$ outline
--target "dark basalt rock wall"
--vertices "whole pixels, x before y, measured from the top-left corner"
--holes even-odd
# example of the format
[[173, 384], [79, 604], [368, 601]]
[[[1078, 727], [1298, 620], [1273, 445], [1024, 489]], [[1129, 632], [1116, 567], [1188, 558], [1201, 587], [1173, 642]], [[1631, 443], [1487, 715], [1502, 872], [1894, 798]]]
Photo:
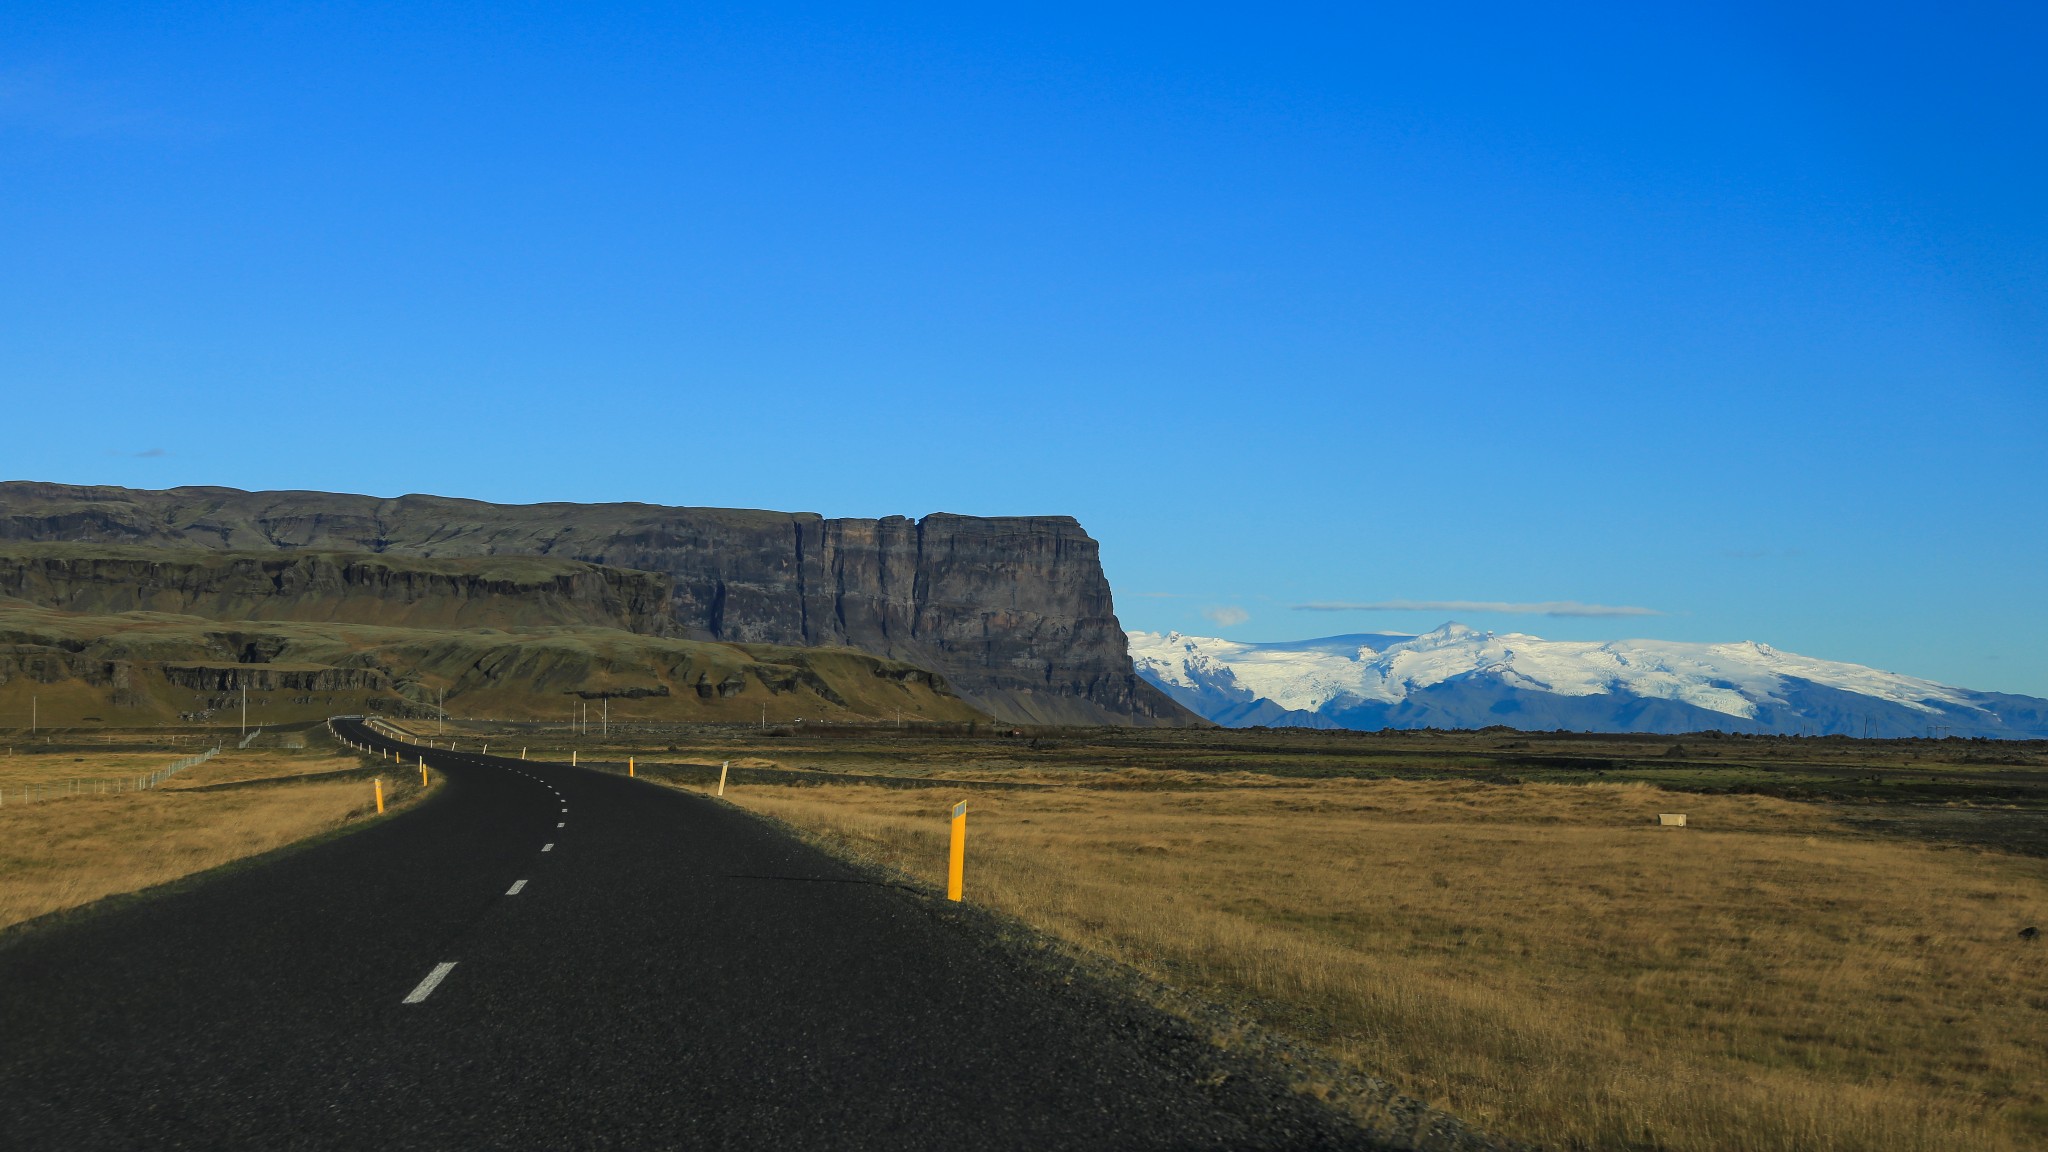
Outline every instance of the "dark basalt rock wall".
[[357, 690], [388, 691], [391, 683], [382, 671], [374, 668], [299, 667], [264, 664], [242, 664], [164, 663], [160, 670], [169, 684], [201, 691], [225, 693], [245, 688], [258, 692], [281, 691], [331, 692]]
[[248, 492], [223, 488], [183, 488], [160, 491], [19, 482], [0, 484], [0, 540], [89, 542], [245, 551], [299, 549], [383, 553], [419, 557], [544, 556], [657, 573], [670, 580], [669, 616], [691, 638], [812, 646], [841, 644], [945, 673], [955, 690], [1006, 720], [1049, 723], [1178, 724], [1201, 721], [1134, 674], [1095, 541], [1070, 517], [979, 518], [935, 513], [924, 518], [826, 519], [815, 514], [626, 504], [504, 505], [420, 495], [392, 499], [316, 492]]
[[446, 628], [575, 625], [610, 627], [665, 636], [679, 631], [670, 615], [669, 583], [663, 576], [574, 561], [537, 558], [441, 560], [298, 550], [254, 553], [125, 545], [0, 542], [0, 595], [63, 611], [101, 614], [140, 611], [196, 615], [219, 620], [300, 620]]

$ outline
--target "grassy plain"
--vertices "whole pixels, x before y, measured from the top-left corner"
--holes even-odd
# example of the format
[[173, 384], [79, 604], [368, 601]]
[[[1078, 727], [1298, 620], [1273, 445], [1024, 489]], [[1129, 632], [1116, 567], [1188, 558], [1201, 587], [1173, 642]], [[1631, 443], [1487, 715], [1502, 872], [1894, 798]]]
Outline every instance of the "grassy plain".
[[[2048, 748], [1971, 742], [1399, 733], [1040, 732], [992, 737], [925, 729], [616, 730], [611, 741], [580, 738], [583, 762], [637, 755], [646, 775], [724, 760], [843, 776], [847, 783], [732, 786], [728, 799], [935, 887], [942, 881], [948, 807], [970, 801], [969, 898], [1237, 1013], [1495, 1132], [1550, 1147], [1597, 1149], [2016, 1149], [2048, 1146], [2048, 945], [2020, 939], [2019, 929], [2048, 921]], [[1658, 812], [1686, 812], [1688, 828], [1658, 827]]]
[[[64, 794], [34, 802], [0, 804], [0, 931], [30, 919], [177, 879], [327, 832], [375, 814], [373, 789], [361, 773], [371, 762], [340, 749], [320, 735], [302, 741], [311, 747], [234, 750], [170, 778], [159, 788], [140, 792]], [[124, 740], [76, 740], [33, 754], [20, 750], [0, 760], [0, 776], [16, 796], [23, 787], [59, 792], [71, 783], [120, 782], [187, 754], [193, 749], [156, 737], [161, 747], [151, 751], [147, 735], [128, 734]], [[399, 769], [385, 776], [387, 808], [405, 805], [421, 792], [418, 776]], [[310, 780], [245, 787], [225, 786], [309, 774]]]
[[[2017, 939], [2018, 928], [2048, 919], [2048, 861], [1859, 836], [1814, 806], [1761, 797], [1677, 796], [1646, 785], [1499, 785], [1438, 781], [1245, 782], [1229, 788], [1067, 788], [977, 793], [848, 786], [730, 789], [730, 798], [934, 885], [942, 882], [949, 802], [971, 800], [969, 897], [1162, 980], [1223, 1001], [1490, 1130], [1556, 1147], [1706, 1149], [2022, 1148], [2048, 1139], [2048, 951]], [[1657, 811], [1686, 810], [1689, 828], [1656, 827]]]

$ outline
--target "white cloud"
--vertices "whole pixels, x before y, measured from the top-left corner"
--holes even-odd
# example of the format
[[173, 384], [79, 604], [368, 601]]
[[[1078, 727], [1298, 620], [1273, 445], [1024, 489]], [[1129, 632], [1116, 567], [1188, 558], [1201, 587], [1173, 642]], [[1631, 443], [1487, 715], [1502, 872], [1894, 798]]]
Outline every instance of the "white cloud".
[[1203, 615], [1221, 627], [1231, 627], [1250, 620], [1250, 614], [1241, 607], [1233, 605], [1213, 606], [1203, 609]]

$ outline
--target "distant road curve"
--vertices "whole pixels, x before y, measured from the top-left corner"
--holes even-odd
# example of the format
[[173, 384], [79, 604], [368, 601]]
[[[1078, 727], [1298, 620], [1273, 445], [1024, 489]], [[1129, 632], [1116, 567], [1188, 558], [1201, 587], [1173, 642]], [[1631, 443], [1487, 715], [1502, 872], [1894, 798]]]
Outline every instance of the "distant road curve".
[[1062, 986], [983, 949], [950, 908], [862, 877], [767, 825], [708, 798], [564, 765], [423, 749], [391, 740], [350, 718], [334, 726], [351, 740], [429, 764], [448, 778], [435, 797], [372, 826], [160, 895], [12, 937], [0, 948], [0, 1149], [262, 1148], [566, 1149], [737, 1148], [1310, 1148], [1361, 1146], [1357, 1131], [1316, 1105], [1256, 1076], [1216, 1077], [1215, 1054], [1194, 1030], [1162, 1025], [1150, 1011]]

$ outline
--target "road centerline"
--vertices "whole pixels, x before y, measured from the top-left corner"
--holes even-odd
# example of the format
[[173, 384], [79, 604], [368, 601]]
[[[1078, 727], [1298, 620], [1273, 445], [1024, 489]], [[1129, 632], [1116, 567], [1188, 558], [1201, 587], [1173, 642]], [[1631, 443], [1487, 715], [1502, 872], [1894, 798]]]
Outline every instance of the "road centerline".
[[422, 1002], [427, 999], [458, 963], [449, 961], [437, 964], [403, 1000], [403, 1004], [414, 1004]]

